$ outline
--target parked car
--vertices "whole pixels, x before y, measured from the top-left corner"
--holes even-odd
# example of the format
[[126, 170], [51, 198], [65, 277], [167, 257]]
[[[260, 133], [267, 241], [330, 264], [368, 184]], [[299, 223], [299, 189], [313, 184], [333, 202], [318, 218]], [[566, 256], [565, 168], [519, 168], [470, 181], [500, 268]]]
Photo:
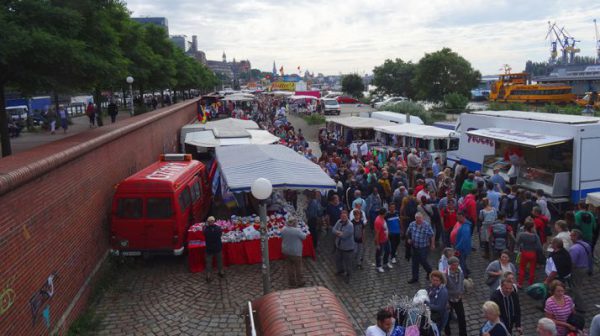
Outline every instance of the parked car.
[[408, 101], [408, 98], [404, 97], [391, 97], [383, 101], [375, 103], [372, 107], [379, 108], [386, 105], [392, 105], [400, 102], [407, 101]]
[[340, 105], [336, 99], [333, 99], [325, 98], [323, 99], [322, 100], [323, 106], [323, 110], [325, 115], [331, 114], [336, 115], [340, 115], [341, 111], [341, 109]]
[[6, 107], [6, 111], [7, 113], [13, 121], [26, 121], [28, 117], [28, 107], [25, 105], [17, 105], [19, 106], [14, 106]]
[[347, 96], [338, 96], [336, 99], [338, 103], [343, 104], [355, 104], [360, 103], [360, 101], [354, 98]]

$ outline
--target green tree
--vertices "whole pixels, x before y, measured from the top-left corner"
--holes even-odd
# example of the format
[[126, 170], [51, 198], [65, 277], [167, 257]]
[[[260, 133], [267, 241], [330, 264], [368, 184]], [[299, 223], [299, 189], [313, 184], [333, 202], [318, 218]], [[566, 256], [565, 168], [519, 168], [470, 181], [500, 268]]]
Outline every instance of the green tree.
[[416, 67], [413, 83], [416, 93], [417, 98], [430, 101], [439, 102], [443, 100], [444, 95], [454, 92], [470, 98], [470, 90], [478, 85], [481, 75], [479, 71], [473, 69], [470, 63], [462, 57], [448, 48], [444, 48], [441, 50], [430, 54], [426, 54], [418, 63]]
[[447, 113], [455, 114], [463, 112], [469, 103], [469, 99], [465, 96], [461, 94], [453, 92], [448, 94], [444, 95], [444, 107], [447, 111]]
[[342, 77], [342, 91], [354, 97], [359, 98], [363, 96], [364, 86], [361, 76], [357, 74], [350, 74]]
[[396, 60], [386, 59], [383, 65], [377, 66], [373, 70], [373, 83], [371, 83], [377, 87], [376, 93], [414, 98], [414, 91], [412, 83], [414, 76], [416, 66], [411, 62], [405, 62], [399, 58], [394, 59]]
[[5, 89], [9, 87], [25, 94], [55, 88], [62, 88], [80, 84], [81, 75], [80, 68], [87, 60], [83, 55], [86, 46], [77, 37], [83, 25], [83, 18], [78, 12], [68, 8], [52, 5], [49, 1], [29, 0], [10, 0], [2, 2], [0, 9], [0, 46], [0, 114], [0, 139], [3, 157], [12, 153], [8, 129], [8, 120], [5, 108]]

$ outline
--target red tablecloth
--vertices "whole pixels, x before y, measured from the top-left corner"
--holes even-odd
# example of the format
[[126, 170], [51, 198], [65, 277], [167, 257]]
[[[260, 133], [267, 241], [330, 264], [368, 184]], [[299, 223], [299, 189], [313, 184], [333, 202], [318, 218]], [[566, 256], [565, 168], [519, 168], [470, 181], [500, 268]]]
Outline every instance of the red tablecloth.
[[[256, 264], [262, 262], [261, 244], [261, 240], [252, 240], [235, 243], [223, 243], [223, 262], [224, 266], [244, 264]], [[202, 272], [205, 268], [205, 246], [203, 241], [195, 240], [191, 240], [188, 246], [188, 260], [189, 268], [192, 273]], [[269, 250], [269, 260], [279, 260], [284, 258], [281, 248], [281, 238], [272, 238], [268, 240]], [[310, 235], [303, 241], [303, 256], [315, 258], [315, 252], [312, 239]], [[198, 236], [192, 236], [192, 238], [198, 238]]]

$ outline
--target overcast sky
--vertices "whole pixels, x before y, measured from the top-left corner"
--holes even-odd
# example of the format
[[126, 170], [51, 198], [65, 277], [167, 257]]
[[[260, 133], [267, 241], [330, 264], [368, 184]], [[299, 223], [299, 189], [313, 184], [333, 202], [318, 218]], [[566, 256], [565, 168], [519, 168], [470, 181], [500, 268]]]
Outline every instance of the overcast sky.
[[416, 62], [426, 53], [449, 47], [463, 56], [484, 74], [496, 74], [503, 64], [510, 64], [514, 70], [523, 70], [526, 60], [544, 61], [549, 57], [549, 40], [544, 40], [548, 27], [547, 21], [555, 21], [578, 40], [582, 56], [595, 56], [595, 38], [593, 18], [600, 20], [600, 2], [596, 0], [573, 0], [565, 1], [543, 0], [498, 1], [480, 0], [399, 0], [395, 1], [373, 0], [239, 0], [126, 0], [133, 17], [162, 16], [168, 18], [170, 34], [198, 35], [200, 49], [205, 51], [208, 59], [220, 60], [223, 50], [229, 59], [250, 59], [253, 68], [270, 71], [274, 61], [288, 73], [297, 72], [297, 67], [317, 73], [332, 74], [355, 72], [360, 74], [371, 73], [374, 66], [381, 65], [386, 58], [399, 58]]

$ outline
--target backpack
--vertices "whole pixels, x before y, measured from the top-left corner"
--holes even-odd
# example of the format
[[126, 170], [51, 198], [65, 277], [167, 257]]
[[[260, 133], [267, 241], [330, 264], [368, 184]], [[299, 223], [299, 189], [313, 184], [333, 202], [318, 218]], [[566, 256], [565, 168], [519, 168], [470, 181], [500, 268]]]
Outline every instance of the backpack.
[[503, 223], [497, 223], [493, 225], [492, 226], [493, 248], [496, 250], [503, 250], [507, 248], [508, 246], [508, 232], [505, 224]]
[[517, 198], [506, 197], [504, 202], [501, 203], [502, 207], [501, 211], [505, 216], [508, 219], [513, 218], [516, 212]]

